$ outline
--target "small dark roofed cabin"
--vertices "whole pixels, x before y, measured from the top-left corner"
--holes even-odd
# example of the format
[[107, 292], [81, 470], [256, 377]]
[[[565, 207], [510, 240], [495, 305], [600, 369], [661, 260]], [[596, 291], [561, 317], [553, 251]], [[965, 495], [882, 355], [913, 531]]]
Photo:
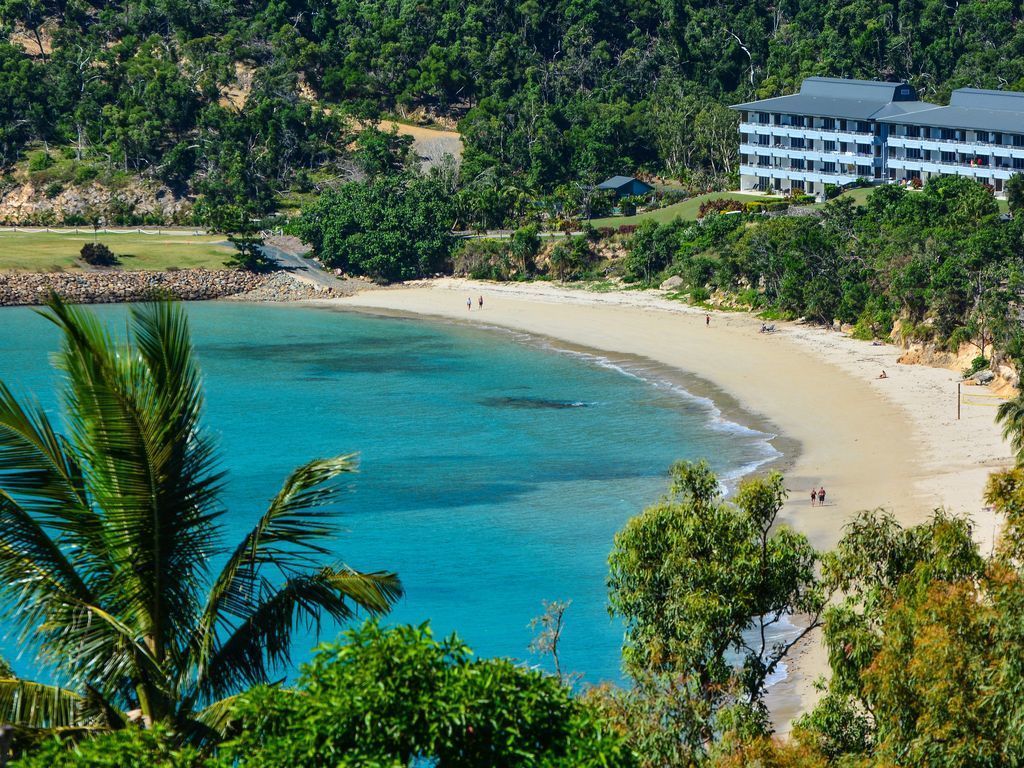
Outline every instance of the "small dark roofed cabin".
[[641, 196], [653, 191], [654, 187], [633, 177], [621, 176], [614, 176], [597, 185], [597, 190], [602, 190], [613, 191], [618, 198], [633, 196]]

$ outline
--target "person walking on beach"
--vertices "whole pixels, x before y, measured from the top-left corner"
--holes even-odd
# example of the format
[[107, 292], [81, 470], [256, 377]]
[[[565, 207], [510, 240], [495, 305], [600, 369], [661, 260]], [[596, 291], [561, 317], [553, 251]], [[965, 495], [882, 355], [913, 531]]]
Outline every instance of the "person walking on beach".
[[466, 306], [467, 304], [467, 311], [471, 311], [472, 307], [472, 301], [471, 297], [467, 297]]
[[706, 314], [706, 327], [709, 327], [710, 325], [710, 315], [708, 314]]
[[819, 506], [824, 506], [826, 496], [826, 492], [823, 486], [818, 490], [818, 498]]
[[480, 310], [483, 310], [484, 300], [482, 295], [480, 295], [478, 299], [478, 305]]
[[810, 493], [810, 497], [811, 507], [815, 506], [817, 495], [817, 490], [813, 486]]

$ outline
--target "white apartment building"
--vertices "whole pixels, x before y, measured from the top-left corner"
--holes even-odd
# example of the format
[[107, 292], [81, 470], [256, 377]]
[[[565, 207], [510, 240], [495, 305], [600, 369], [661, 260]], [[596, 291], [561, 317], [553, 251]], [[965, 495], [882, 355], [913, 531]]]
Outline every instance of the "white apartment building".
[[797, 190], [822, 197], [825, 184], [846, 185], [860, 178], [879, 184], [899, 177], [889, 175], [887, 140], [892, 120], [898, 126], [909, 126], [911, 116], [941, 108], [918, 99], [916, 91], [906, 83], [900, 83], [814, 77], [803, 80], [799, 93], [736, 105], [731, 108], [740, 112], [740, 189], [782, 192]]
[[1014, 173], [1024, 173], [1024, 93], [965, 88], [953, 91], [949, 106], [932, 108], [898, 117], [887, 118], [882, 121], [887, 125], [886, 180], [894, 181], [919, 179], [923, 182], [936, 175], [958, 175], [971, 177], [990, 185], [998, 196], [1004, 194], [1004, 183]]

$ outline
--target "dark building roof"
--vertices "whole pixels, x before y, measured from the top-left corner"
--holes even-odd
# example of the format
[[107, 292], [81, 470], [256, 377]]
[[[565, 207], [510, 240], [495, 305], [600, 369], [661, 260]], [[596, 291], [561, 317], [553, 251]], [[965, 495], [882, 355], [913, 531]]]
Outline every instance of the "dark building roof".
[[820, 77], [812, 77], [803, 80], [800, 93], [734, 105], [732, 109], [771, 112], [775, 112], [847, 119], [866, 120], [893, 115], [900, 115], [919, 110], [932, 108], [936, 105], [919, 101], [915, 90], [904, 82], [886, 82]]
[[970, 129], [1003, 132], [1024, 133], [1024, 93], [1018, 92], [966, 88], [953, 91], [949, 106], [935, 106], [912, 115], [884, 117], [883, 122], [956, 129]]
[[597, 185], [597, 189], [606, 190], [617, 190], [629, 184], [635, 182], [652, 190], [653, 187], [633, 177], [618, 175], [612, 177]]

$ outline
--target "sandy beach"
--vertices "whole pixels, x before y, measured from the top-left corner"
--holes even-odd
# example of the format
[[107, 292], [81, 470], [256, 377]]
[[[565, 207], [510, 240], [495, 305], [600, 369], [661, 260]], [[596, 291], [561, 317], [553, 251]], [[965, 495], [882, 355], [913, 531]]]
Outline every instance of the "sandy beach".
[[[987, 552], [997, 523], [983, 508], [981, 496], [988, 473], [1010, 463], [1010, 453], [994, 423], [995, 408], [990, 405], [964, 405], [957, 421], [957, 372], [896, 363], [901, 351], [893, 346], [878, 346], [814, 327], [778, 322], [775, 334], [759, 334], [761, 321], [749, 314], [712, 312], [707, 326], [704, 312], [664, 298], [656, 291], [591, 292], [545, 284], [494, 284], [455, 279], [443, 279], [386, 290], [367, 291], [325, 303], [352, 309], [429, 315], [477, 325], [514, 329], [614, 355], [639, 356], [700, 378], [730, 418], [779, 434], [789, 495], [783, 521], [807, 535], [820, 550], [834, 546], [846, 521], [859, 510], [885, 506], [905, 525], [920, 521], [939, 506], [974, 517], [977, 537]], [[814, 703], [813, 681], [828, 669], [819, 638], [811, 636], [790, 666], [788, 679], [771, 689], [771, 704], [778, 728], [785, 731], [791, 718]], [[825, 507], [810, 507], [810, 488], [823, 485], [828, 493]], [[466, 298], [473, 296], [473, 311], [467, 311]], [[484, 296], [484, 309], [477, 309], [476, 298]], [[884, 368], [889, 378], [877, 379]]]

